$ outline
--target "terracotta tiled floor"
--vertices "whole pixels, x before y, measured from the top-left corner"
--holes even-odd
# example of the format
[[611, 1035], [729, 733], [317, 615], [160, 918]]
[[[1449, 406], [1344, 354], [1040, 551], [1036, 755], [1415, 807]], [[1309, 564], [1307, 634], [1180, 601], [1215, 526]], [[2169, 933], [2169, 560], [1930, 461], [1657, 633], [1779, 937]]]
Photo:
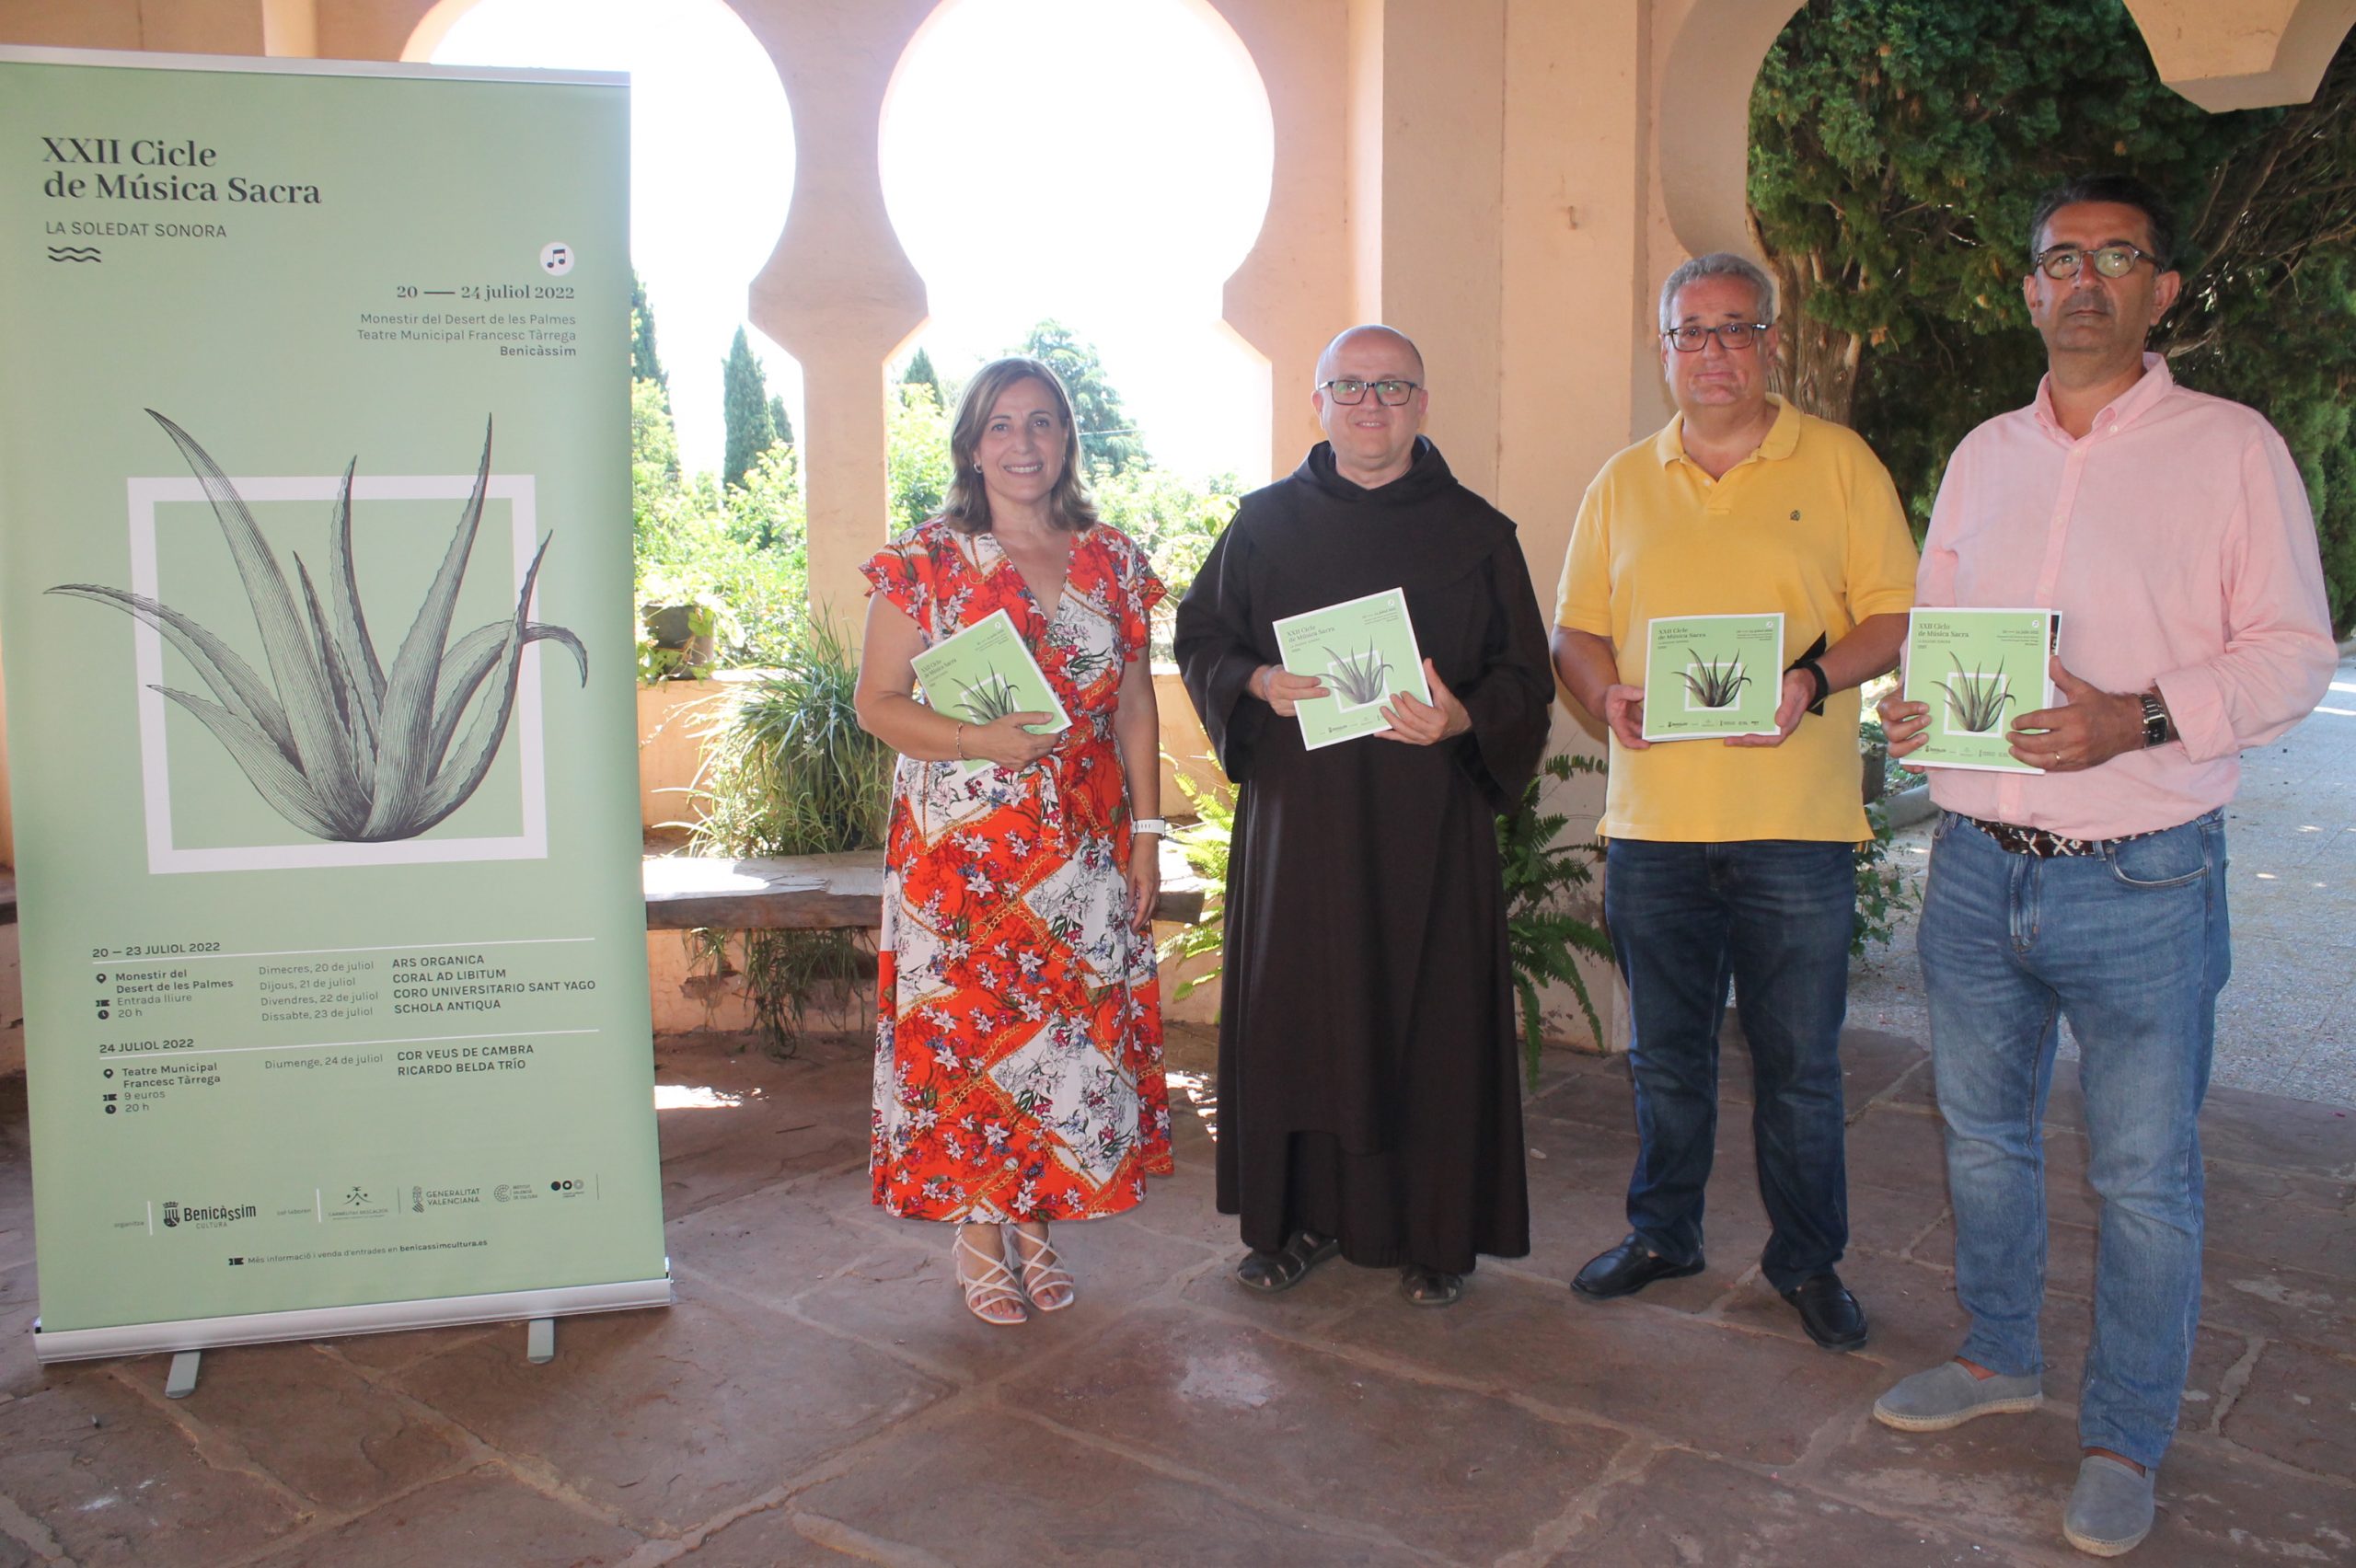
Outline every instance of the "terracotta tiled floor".
[[[526, 1366], [519, 1325], [210, 1353], [194, 1398], [165, 1401], [162, 1358], [38, 1369], [28, 1341], [34, 1299], [21, 1086], [0, 1102], [0, 1563], [368, 1565], [1274, 1563], [1890, 1564], [2074, 1562], [2057, 1528], [2075, 1458], [2072, 1398], [2085, 1340], [2093, 1205], [2070, 1096], [2056, 1095], [2049, 1408], [1921, 1438], [1884, 1431], [1866, 1413], [1881, 1387], [1953, 1349], [1959, 1319], [1946, 1266], [1951, 1237], [1924, 1058], [1911, 1041], [1859, 1031], [1848, 1042], [1854, 1249], [1845, 1271], [1876, 1319], [1874, 1343], [1852, 1357], [1815, 1350], [1750, 1266], [1762, 1239], [1738, 1048], [1730, 1054], [1707, 1272], [1615, 1305], [1588, 1306], [1563, 1288], [1570, 1271], [1621, 1231], [1618, 1195], [1633, 1149], [1624, 1073], [1616, 1063], [1558, 1054], [1529, 1110], [1536, 1254], [1479, 1270], [1461, 1306], [1440, 1313], [1408, 1307], [1391, 1274], [1331, 1264], [1289, 1296], [1263, 1302], [1230, 1283], [1233, 1224], [1211, 1212], [1207, 1128], [1184, 1113], [1179, 1170], [1131, 1217], [1058, 1231], [1081, 1283], [1075, 1309], [1010, 1331], [983, 1327], [954, 1306], [941, 1233], [884, 1219], [866, 1203], [864, 1043], [823, 1040], [782, 1064], [707, 1039], [666, 1047], [659, 1077], [736, 1104], [662, 1113], [676, 1307], [562, 1322], [555, 1364]], [[2212, 1095], [2209, 1306], [2146, 1564], [2356, 1562], [2356, 1114], [2225, 1089]], [[1198, 1062], [1199, 1032], [1172, 1053]]]

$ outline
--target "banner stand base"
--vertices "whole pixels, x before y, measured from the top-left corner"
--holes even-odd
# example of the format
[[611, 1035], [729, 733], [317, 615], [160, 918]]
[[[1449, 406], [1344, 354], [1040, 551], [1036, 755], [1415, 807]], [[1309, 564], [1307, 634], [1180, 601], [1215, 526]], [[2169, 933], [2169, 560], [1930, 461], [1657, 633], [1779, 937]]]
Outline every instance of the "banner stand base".
[[202, 1351], [182, 1351], [174, 1355], [167, 1374], [164, 1390], [167, 1398], [173, 1400], [185, 1399], [194, 1392], [197, 1384], [202, 1355]]
[[553, 1318], [544, 1317], [530, 1320], [527, 1324], [527, 1361], [533, 1365], [547, 1365], [555, 1359], [555, 1321]]
[[[532, 1350], [543, 1348], [537, 1337], [546, 1323], [545, 1349], [553, 1356], [553, 1318], [560, 1315], [670, 1306], [673, 1293], [667, 1270], [663, 1276], [649, 1279], [223, 1317], [75, 1330], [46, 1330], [35, 1321], [35, 1355], [40, 1363], [162, 1353], [182, 1354], [228, 1346], [519, 1320], [534, 1321]], [[196, 1363], [190, 1357], [187, 1382], [193, 1388]]]

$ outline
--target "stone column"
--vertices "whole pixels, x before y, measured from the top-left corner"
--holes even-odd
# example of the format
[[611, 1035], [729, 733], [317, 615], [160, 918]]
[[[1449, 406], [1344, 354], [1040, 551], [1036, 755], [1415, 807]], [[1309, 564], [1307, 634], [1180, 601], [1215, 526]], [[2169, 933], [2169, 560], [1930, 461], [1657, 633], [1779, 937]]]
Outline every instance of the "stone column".
[[736, 10], [774, 60], [795, 119], [797, 166], [793, 201], [779, 247], [750, 289], [749, 316], [754, 324], [797, 357], [803, 370], [806, 414], [802, 446], [808, 521], [812, 605], [855, 636], [862, 621], [865, 586], [856, 568], [888, 538], [885, 364], [926, 321], [926, 289], [888, 222], [880, 180], [878, 126], [896, 64], [934, 7], [933, 0], [737, 0]]

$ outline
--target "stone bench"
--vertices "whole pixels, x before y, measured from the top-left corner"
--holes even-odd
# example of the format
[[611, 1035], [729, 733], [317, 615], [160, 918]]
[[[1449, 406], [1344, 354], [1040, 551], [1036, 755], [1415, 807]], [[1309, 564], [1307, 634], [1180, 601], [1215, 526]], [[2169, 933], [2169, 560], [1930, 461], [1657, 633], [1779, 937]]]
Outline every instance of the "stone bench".
[[[881, 923], [884, 853], [881, 849], [827, 855], [738, 859], [685, 855], [652, 856], [642, 862], [649, 929], [724, 928], [734, 929], [877, 928]], [[1162, 886], [1156, 919], [1191, 925], [1201, 920], [1205, 889], [1176, 847], [1165, 840], [1161, 847]]]

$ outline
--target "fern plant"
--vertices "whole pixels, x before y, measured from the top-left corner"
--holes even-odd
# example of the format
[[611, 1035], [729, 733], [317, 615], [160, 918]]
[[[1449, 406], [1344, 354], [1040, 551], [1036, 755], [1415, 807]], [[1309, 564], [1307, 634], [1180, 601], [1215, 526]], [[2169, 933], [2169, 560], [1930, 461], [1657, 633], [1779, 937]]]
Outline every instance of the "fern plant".
[[1549, 778], [1565, 783], [1576, 775], [1603, 773], [1605, 765], [1593, 757], [1561, 753], [1546, 760], [1514, 811], [1498, 819], [1496, 829], [1507, 902], [1508, 953], [1519, 1012], [1527, 1078], [1534, 1086], [1542, 1045], [1542, 987], [1552, 981], [1571, 989], [1597, 1041], [1603, 1040], [1603, 1027], [1578, 961], [1581, 954], [1609, 961], [1612, 952], [1607, 931], [1581, 911], [1601, 849], [1594, 839], [1569, 843], [1561, 837], [1569, 814], [1542, 810], [1541, 799]]
[[[1219, 954], [1223, 942], [1223, 917], [1235, 806], [1235, 789], [1223, 781], [1207, 789], [1196, 784], [1183, 769], [1172, 767], [1179, 790], [1196, 813], [1196, 822], [1175, 828], [1172, 837], [1204, 887], [1203, 910], [1196, 923], [1183, 927], [1157, 951], [1161, 962], [1176, 963], [1206, 954]], [[1218, 963], [1199, 975], [1181, 980], [1169, 997], [1172, 1002], [1184, 999], [1200, 986], [1217, 982], [1224, 966]]]

